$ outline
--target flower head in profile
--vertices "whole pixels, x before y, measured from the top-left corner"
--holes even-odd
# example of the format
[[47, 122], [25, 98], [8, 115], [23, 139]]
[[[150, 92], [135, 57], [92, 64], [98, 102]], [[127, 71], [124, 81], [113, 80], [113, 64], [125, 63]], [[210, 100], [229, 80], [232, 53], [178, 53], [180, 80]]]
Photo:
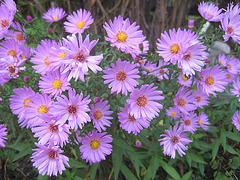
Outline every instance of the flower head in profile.
[[1, 45], [0, 48], [0, 58], [7, 58], [5, 57], [9, 56], [13, 57], [14, 60], [18, 60], [19, 62], [21, 53], [20, 45], [21, 46], [17, 41], [14, 41], [16, 40], [12, 38], [10, 39], [6, 39], [6, 40], [1, 42], [0, 45]]
[[100, 133], [102, 129], [104, 131], [106, 130], [106, 126], [109, 127], [110, 127], [111, 123], [109, 120], [114, 118], [110, 116], [113, 112], [114, 111], [109, 111], [110, 107], [110, 105], [108, 105], [108, 101], [102, 101], [105, 99], [101, 99], [100, 101], [95, 104], [91, 104], [90, 107], [90, 116], [93, 121], [93, 124], [96, 129], [97, 129]]
[[208, 124], [209, 125], [210, 125], [208, 117], [208, 115], [203, 112], [200, 112], [197, 118], [198, 120], [198, 125], [204, 129], [204, 130], [208, 130], [209, 128]]
[[60, 117], [58, 121], [55, 123], [60, 124], [64, 124], [67, 120], [70, 127], [70, 128], [75, 130], [75, 132], [78, 128], [78, 127], [82, 128], [84, 124], [85, 123], [90, 121], [90, 116], [86, 113], [90, 110], [88, 106], [91, 100], [89, 100], [89, 95], [85, 98], [83, 98], [83, 94], [76, 94], [76, 92], [73, 88], [68, 91], [68, 98], [64, 95], [58, 96], [57, 98], [57, 102], [54, 104], [53, 109], [53, 113], [55, 116], [59, 115]]
[[136, 118], [128, 113], [128, 110], [130, 106], [131, 105], [125, 104], [125, 109], [120, 107], [120, 113], [118, 113], [118, 118], [120, 123], [120, 127], [125, 130], [130, 134], [131, 132], [135, 135], [140, 132], [143, 128], [148, 128], [150, 125], [150, 121], [145, 117]]
[[198, 10], [202, 17], [209, 21], [217, 22], [221, 20], [222, 14], [221, 15], [222, 10], [220, 9], [212, 3], [207, 3], [203, 1], [203, 2], [200, 3], [198, 7]]
[[45, 22], [55, 22], [59, 21], [64, 18], [67, 14], [66, 13], [62, 8], [56, 7], [57, 8], [52, 8], [48, 9], [48, 11], [47, 12], [43, 14], [43, 18], [47, 21]]
[[232, 120], [232, 125], [233, 123], [239, 132], [240, 130], [240, 112], [237, 110], [234, 114]]
[[[1, 5], [0, 8], [0, 39], [2, 39], [7, 32], [9, 27], [10, 27], [14, 18], [14, 16], [15, 12], [14, 14], [10, 12], [8, 7], [4, 5], [5, 6]], [[15, 7], [16, 9], [16, 5], [15, 3]], [[12, 0], [8, 0], [10, 1]]]
[[165, 133], [159, 136], [164, 138], [157, 140], [160, 141], [160, 145], [163, 145], [163, 154], [170, 156], [171, 156], [172, 159], [175, 159], [176, 155], [176, 149], [177, 151], [181, 157], [186, 154], [185, 153], [185, 151], [189, 148], [185, 145], [189, 145], [188, 144], [193, 141], [189, 139], [191, 138], [188, 138], [188, 134], [184, 133], [183, 129], [180, 127], [178, 128], [176, 124], [173, 128], [170, 126], [169, 130], [165, 130], [166, 135]]
[[71, 89], [69, 81], [67, 80], [68, 74], [69, 73], [62, 73], [57, 70], [54, 71], [45, 73], [47, 74], [40, 77], [41, 79], [41, 81], [39, 81], [39, 83], [40, 91], [41, 91], [47, 94], [50, 94], [51, 98], [53, 96], [55, 97], [62, 94], [60, 93], [64, 92], [63, 91]]
[[130, 115], [135, 117], [136, 118], [146, 117], [147, 118], [150, 120], [152, 120], [156, 115], [157, 117], [160, 110], [158, 110], [163, 108], [162, 104], [161, 104], [155, 101], [162, 100], [164, 99], [164, 97], [159, 95], [162, 94], [162, 91], [155, 90], [159, 87], [153, 87], [154, 85], [153, 83], [149, 85], [144, 85], [139, 89], [135, 89], [130, 95], [130, 99], [127, 100], [127, 102], [130, 106], [129, 110], [127, 111], [131, 114]]
[[166, 109], [166, 115], [170, 117], [172, 118], [170, 119], [175, 119], [180, 118], [180, 112], [178, 108], [173, 107], [169, 107], [169, 109]]
[[7, 133], [7, 128], [4, 127], [4, 124], [0, 124], [0, 147], [5, 147], [5, 144], [3, 143], [6, 143], [7, 137], [6, 139]]
[[69, 81], [71, 78], [75, 78], [75, 81], [77, 81], [79, 77], [82, 81], [85, 81], [83, 76], [88, 74], [88, 69], [91, 69], [96, 75], [97, 71], [102, 71], [102, 68], [97, 65], [101, 62], [103, 58], [103, 54], [92, 56], [91, 57], [90, 52], [95, 45], [97, 44], [98, 40], [89, 41], [89, 36], [88, 34], [83, 42], [82, 35], [78, 33], [78, 37], [74, 34], [71, 36], [67, 36], [67, 39], [63, 39], [63, 40], [66, 45], [66, 47], [62, 47], [61, 49], [65, 51], [67, 55], [62, 61], [62, 65], [63, 64], [65, 68], [63, 72], [64, 73], [68, 71], [70, 71], [68, 78]]
[[39, 123], [37, 127], [33, 127], [32, 130], [33, 134], [34, 132], [34, 137], [38, 137], [38, 143], [43, 145], [48, 144], [51, 142], [52, 143], [55, 145], [60, 145], [62, 148], [64, 143], [65, 146], [68, 141], [68, 135], [70, 134], [69, 127], [67, 124], [56, 124], [59, 118], [58, 116], [48, 115], [49, 116], [44, 116], [42, 117], [43, 121], [40, 123]]
[[25, 30], [24, 26], [19, 23], [20, 22], [15, 22], [14, 24], [13, 22], [11, 26], [14, 28], [9, 30], [8, 31], [6, 35], [8, 35], [4, 38], [9, 39], [13, 39], [11, 38], [15, 39], [15, 41], [22, 45], [25, 43], [26, 39], [24, 36], [25, 36]]
[[188, 131], [192, 133], [193, 135], [194, 131], [196, 131], [198, 126], [197, 115], [193, 112], [188, 113], [190, 114], [183, 114], [182, 117], [181, 121], [178, 121], [178, 123], [182, 123], [180, 125], [180, 127], [182, 127], [184, 131]]
[[210, 67], [208, 66], [200, 72], [199, 71], [198, 76], [202, 79], [197, 82], [197, 86], [199, 90], [203, 92], [208, 96], [212, 93], [215, 97], [216, 93], [214, 92], [222, 92], [225, 90], [225, 86], [229, 83], [225, 80], [226, 76], [226, 73], [222, 70], [220, 69], [219, 65], [214, 65], [216, 66]]
[[86, 162], [89, 162], [90, 164], [94, 163], [99, 162], [106, 159], [105, 157], [106, 155], [110, 155], [112, 151], [112, 145], [110, 144], [113, 140], [112, 136], [110, 135], [106, 135], [107, 132], [101, 133], [96, 132], [98, 131], [91, 131], [93, 132], [89, 132], [88, 135], [83, 138], [82, 143], [82, 144], [79, 149], [80, 149], [82, 159], [86, 159]]
[[235, 82], [234, 80], [232, 87], [233, 85], [233, 89], [230, 89], [231, 94], [239, 98], [239, 102], [240, 100], [240, 82], [238, 78]]
[[101, 76], [105, 79], [104, 84], [106, 84], [110, 83], [108, 87], [111, 88], [111, 93], [117, 92], [118, 93], [123, 92], [121, 93], [127, 95], [128, 92], [131, 92], [135, 89], [133, 88], [139, 84], [135, 79], [140, 78], [138, 69], [134, 68], [137, 66], [127, 61], [123, 61], [123, 63], [120, 58], [119, 58], [116, 63], [116, 65], [112, 63], [111, 64], [112, 68], [110, 68], [106, 67], [103, 71], [106, 75]]
[[64, 22], [64, 26], [67, 33], [68, 32], [74, 34], [79, 33], [83, 33], [85, 29], [88, 29], [89, 27], [94, 21], [90, 12], [85, 10], [86, 9], [80, 9], [76, 12], [74, 11], [72, 15], [68, 15], [67, 18], [68, 21]]
[[[130, 24], [130, 22], [128, 18], [125, 20], [119, 15], [117, 18], [116, 16], [112, 22], [110, 19], [109, 25], [106, 21], [105, 24], [104, 26], [103, 26], [107, 33], [108, 37], [105, 37], [106, 41], [110, 41], [112, 47], [116, 47], [122, 51], [128, 53], [132, 52], [134, 56], [134, 52], [139, 52], [140, 50], [139, 45], [144, 41], [146, 37], [142, 35], [142, 30], [138, 30], [140, 26], [136, 26], [136, 22]], [[140, 53], [136, 53], [135, 56], [138, 54]], [[134, 49], [133, 51], [131, 50]]]
[[43, 145], [35, 143], [35, 145], [39, 148], [33, 149], [34, 153], [33, 153], [31, 158], [33, 163], [33, 166], [38, 169], [39, 173], [39, 174], [44, 175], [52, 176], [57, 176], [58, 172], [61, 176], [62, 172], [63, 171], [67, 169], [64, 166], [64, 164], [69, 167], [71, 166], [68, 164], [69, 158], [64, 155], [62, 155], [63, 151], [58, 146], [54, 146], [51, 144], [47, 145]]
[[35, 93], [30, 86], [29, 88], [25, 86], [23, 87], [25, 88], [18, 88], [13, 90], [13, 92], [17, 95], [11, 95], [10, 102], [11, 102], [10, 107], [12, 111], [12, 113], [18, 115], [18, 123], [19, 123], [21, 127], [23, 127], [27, 126], [28, 129], [28, 119], [26, 116], [25, 109], [30, 107], [28, 103], [27, 105], [27, 102], [32, 102], [30, 98], [31, 96], [32, 98], [35, 94]]
[[192, 94], [192, 90], [187, 90], [187, 88], [181, 87], [178, 91], [174, 99], [174, 103], [175, 107], [179, 109], [182, 113], [188, 114], [189, 111], [192, 111], [198, 108], [197, 107], [194, 103], [196, 100], [193, 96]]

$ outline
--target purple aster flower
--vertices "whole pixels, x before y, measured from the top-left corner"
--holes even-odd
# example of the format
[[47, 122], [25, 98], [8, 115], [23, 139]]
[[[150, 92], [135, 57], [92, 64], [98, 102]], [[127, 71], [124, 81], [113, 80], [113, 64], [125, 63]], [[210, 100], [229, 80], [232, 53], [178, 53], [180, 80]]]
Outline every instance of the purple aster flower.
[[0, 124], [0, 147], [5, 147], [5, 145], [7, 138], [6, 139], [7, 133], [7, 128], [4, 127], [4, 124]]
[[20, 23], [16, 22], [14, 24], [13, 22], [11, 26], [15, 29], [13, 29], [7, 30], [9, 31], [5, 34], [8, 35], [4, 38], [8, 39], [12, 39], [12, 38], [20, 44], [22, 45], [24, 44], [26, 40], [24, 36], [25, 34], [25, 30], [24, 25], [23, 27]]
[[240, 100], [240, 82], [238, 78], [237, 79], [237, 80], [233, 82], [233, 89], [230, 89], [231, 94], [239, 98], [239, 102]]
[[69, 163], [68, 165], [69, 158], [64, 155], [62, 155], [63, 151], [57, 146], [53, 146], [52, 144], [47, 145], [43, 145], [35, 143], [35, 145], [39, 148], [33, 149], [34, 153], [33, 153], [31, 158], [33, 163], [33, 166], [38, 169], [39, 173], [39, 174], [44, 175], [53, 176], [51, 175], [57, 176], [58, 172], [61, 176], [62, 172], [62, 171], [66, 170], [64, 166], [64, 164], [70, 167]]
[[192, 94], [196, 101], [193, 102], [197, 107], [204, 108], [202, 107], [209, 104], [209, 97], [207, 95], [200, 91], [194, 91], [193, 94]]
[[12, 22], [14, 18], [14, 14], [13, 16], [11, 12], [10, 13], [8, 7], [4, 6], [0, 6], [0, 39], [2, 39], [6, 33], [7, 33], [8, 29], [12, 23]]
[[48, 9], [48, 11], [47, 12], [43, 14], [43, 18], [46, 19], [46, 22], [55, 22], [59, 21], [64, 18], [67, 14], [66, 13], [62, 8], [56, 7], [57, 8], [52, 8]]
[[96, 132], [98, 131], [91, 131], [93, 132], [89, 132], [89, 134], [83, 138], [82, 144], [79, 148], [82, 155], [81, 157], [82, 159], [86, 159], [86, 162], [89, 162], [90, 164], [94, 163], [99, 162], [102, 160], [105, 160], [105, 156], [108, 155], [110, 155], [112, 150], [112, 145], [108, 143], [111, 143], [113, 139], [111, 135], [106, 135], [107, 132], [101, 133]]
[[238, 78], [238, 74], [234, 74], [230, 72], [226, 69], [223, 70], [226, 72], [226, 79], [225, 79], [228, 83], [232, 83], [234, 81]]
[[7, 7], [8, 11], [12, 14], [10, 15], [13, 16], [13, 18], [17, 10], [16, 6], [16, 2], [15, 4], [14, 0], [3, 0], [1, 6], [3, 6]]
[[25, 108], [25, 114], [27, 114], [26, 118], [28, 119], [28, 123], [27, 127], [29, 127], [31, 128], [38, 125], [43, 122], [43, 118], [42, 120], [44, 114], [46, 115], [50, 115], [51, 110], [53, 102], [52, 101], [50, 97], [46, 94], [41, 94], [37, 93], [33, 96], [31, 96], [29, 97], [30, 101], [26, 101], [26, 104], [31, 107], [27, 108]]
[[220, 9], [212, 3], [209, 3], [201, 2], [198, 7], [198, 10], [202, 17], [209, 21], [217, 22], [221, 20], [222, 16], [221, 11], [222, 13], [222, 9]]
[[178, 77], [178, 81], [177, 82], [182, 85], [187, 87], [191, 87], [192, 83], [192, 76], [187, 77], [186, 75], [182, 73], [182, 75], [181, 73]]
[[164, 138], [157, 140], [160, 141], [160, 145], [163, 145], [163, 153], [166, 155], [171, 156], [171, 158], [175, 159], [176, 155], [176, 149], [177, 151], [181, 157], [186, 154], [185, 153], [185, 152], [188, 148], [186, 145], [193, 141], [189, 139], [191, 138], [188, 138], [188, 134], [184, 133], [181, 127], [177, 128], [177, 126], [176, 124], [173, 128], [170, 126], [169, 130], [165, 130], [165, 134], [160, 135], [160, 137], [164, 137]]
[[159, 87], [153, 87], [154, 85], [153, 83], [149, 85], [144, 85], [139, 89], [135, 89], [130, 95], [130, 99], [127, 100], [127, 102], [130, 106], [129, 111], [130, 115], [135, 117], [136, 118], [146, 117], [147, 118], [150, 120], [157, 116], [160, 111], [159, 109], [162, 109], [163, 106], [159, 103], [155, 101], [158, 100], [163, 100], [164, 98], [165, 97], [159, 95], [162, 94], [162, 91], [159, 91], [155, 90]]
[[170, 65], [169, 64], [169, 63], [162, 61], [164, 60], [159, 60], [159, 61], [158, 65], [154, 71], [155, 72], [150, 73], [150, 74], [154, 73], [155, 76], [157, 76], [159, 81], [163, 80], [164, 79], [169, 79], [168, 74], [169, 74], [168, 69], [169, 68], [162, 68], [162, 66]]
[[135, 79], [136, 78], [140, 78], [140, 76], [136, 74], [140, 73], [139, 72], [138, 69], [134, 68], [136, 67], [136, 65], [127, 61], [123, 61], [123, 63], [120, 58], [119, 58], [116, 63], [116, 65], [112, 63], [111, 64], [112, 68], [110, 68], [106, 67], [103, 71], [106, 75], [101, 76], [105, 79], [104, 84], [106, 84], [110, 83], [108, 87], [111, 88], [111, 93], [117, 92], [118, 93], [123, 92], [121, 93], [127, 95], [128, 92], [131, 92], [135, 89], [133, 88], [139, 84]]
[[[8, 82], [10, 79], [19, 77], [19, 75], [20, 71], [24, 71], [26, 69], [25, 65], [24, 67], [19, 67], [22, 66], [25, 62], [26, 60], [15, 61], [13, 57], [12, 56], [8, 56], [4, 58], [1, 58], [0, 61], [0, 80], [2, 76], [3, 80], [4, 79], [3, 83]], [[1, 82], [0, 85], [3, 85]]]
[[133, 49], [135, 49], [130, 53], [135, 56], [139, 54], [140, 53], [135, 53], [140, 51], [139, 45], [145, 41], [146, 37], [142, 35], [142, 30], [138, 30], [140, 26], [136, 26], [136, 22], [135, 21], [132, 25], [127, 17], [125, 21], [119, 14], [119, 16], [114, 18], [113, 23], [110, 19], [109, 25], [106, 21], [104, 26], [103, 26], [107, 33], [108, 37], [105, 37], [106, 41], [110, 41], [112, 47], [116, 47], [122, 51], [128, 53]]
[[12, 113], [18, 115], [18, 123], [19, 123], [21, 127], [23, 127], [27, 126], [27, 128], [29, 127], [28, 123], [28, 119], [25, 112], [25, 108], [26, 109], [30, 107], [29, 105], [31, 104], [27, 104], [27, 102], [31, 102], [33, 101], [29, 98], [35, 96], [35, 93], [30, 86], [29, 88], [25, 86], [24, 86], [24, 88], [14, 89], [13, 92], [17, 95], [11, 95], [10, 102], [11, 102], [10, 107], [12, 111]]
[[233, 123], [239, 132], [240, 130], [240, 112], [237, 110], [234, 114], [232, 120], [232, 125]]
[[102, 68], [97, 65], [101, 62], [103, 58], [103, 54], [92, 56], [90, 56], [90, 52], [95, 45], [97, 44], [98, 40], [89, 41], [89, 36], [88, 34], [84, 41], [83, 42], [82, 35], [78, 33], [78, 40], [75, 34], [71, 35], [73, 36], [67, 36], [67, 39], [63, 39], [68, 47], [63, 47], [62, 48], [66, 53], [67, 54], [66, 59], [62, 60], [62, 62], [65, 66], [65, 69], [63, 73], [70, 71], [68, 78], [69, 81], [72, 77], [76, 79], [75, 80], [76, 82], [79, 77], [82, 81], [86, 81], [84, 79], [84, 75], [88, 74], [88, 68], [90, 68], [96, 75], [97, 71], [102, 71]]
[[193, 28], [194, 26], [194, 21], [195, 20], [191, 19], [189, 20], [188, 21], [188, 28]]
[[13, 39], [8, 39], [0, 43], [1, 47], [0, 45], [0, 58], [6, 58], [7, 56], [11, 56], [15, 59], [14, 60], [18, 59], [19, 61], [21, 53], [21, 52], [19, 43]]
[[171, 119], [171, 120], [174, 119], [180, 118], [180, 112], [177, 108], [173, 107], [169, 107], [169, 109], [166, 109], [166, 115], [172, 118]]
[[84, 124], [84, 123], [92, 121], [90, 120], [90, 116], [85, 112], [88, 112], [90, 110], [88, 106], [91, 100], [89, 100], [89, 96], [83, 99], [83, 94], [76, 94], [75, 90], [74, 89], [70, 89], [68, 92], [68, 98], [64, 95], [57, 97], [57, 101], [53, 107], [53, 114], [55, 115], [59, 115], [60, 117], [57, 123], [58, 124], [62, 124], [66, 122], [68, 119], [68, 123], [71, 129], [73, 129], [76, 131], [79, 126], [81, 130]]
[[36, 70], [36, 72], [42, 75], [43, 75], [47, 72], [52, 71], [53, 67], [51, 57], [52, 59], [51, 54], [52, 48], [57, 46], [57, 43], [54, 41], [50, 41], [52, 40], [44, 39], [46, 40], [42, 40], [36, 49], [33, 56], [30, 61], [35, 65], [31, 66]]
[[224, 14], [224, 16], [228, 16], [231, 20], [231, 18], [239, 15], [240, 13], [240, 9], [239, 4], [236, 4], [235, 7], [233, 2], [231, 3], [229, 3], [226, 11]]
[[209, 121], [208, 117], [205, 113], [201, 112], [200, 112], [197, 118], [198, 120], [198, 125], [204, 129], [204, 130], [208, 130], [209, 128], [210, 127], [206, 125], [210, 125], [211, 124], [207, 121]]
[[149, 42], [145, 40], [146, 41], [144, 41], [138, 45], [136, 44], [130, 44], [130, 47], [125, 49], [125, 53], [128, 53], [132, 55], [132, 58], [134, 58], [142, 54], [146, 54], [149, 49]]
[[55, 97], [62, 94], [63, 91], [71, 89], [69, 81], [67, 80], [68, 74], [69, 73], [62, 73], [57, 70], [50, 72], [48, 72], [42, 77], [41, 78], [42, 81], [39, 81], [39, 83], [40, 91], [41, 91], [47, 94], [50, 94], [51, 98], [53, 96]]
[[182, 127], [184, 131], [188, 131], [192, 133], [193, 134], [195, 130], [196, 132], [198, 125], [197, 113], [196, 115], [194, 112], [189, 112], [191, 113], [185, 114], [182, 115], [182, 119], [181, 120], [177, 122], [178, 123], [176, 124], [181, 123], [180, 126], [181, 127]]
[[148, 128], [150, 125], [150, 121], [145, 117], [136, 118], [128, 113], [130, 106], [131, 105], [125, 104], [125, 109], [120, 107], [120, 113], [118, 113], [118, 118], [120, 123], [120, 127], [125, 130], [130, 134], [131, 132], [135, 135], [140, 132], [143, 128]]
[[221, 22], [220, 30], [221, 29], [226, 32], [225, 33], [223, 36], [224, 40], [224, 42], [229, 40], [230, 37], [232, 37], [233, 41], [238, 43], [239, 45], [240, 43], [240, 15], [232, 16], [234, 17], [229, 17], [229, 15], [228, 14], [224, 14], [223, 17], [220, 22]]
[[174, 99], [174, 103], [175, 107], [179, 109], [182, 113], [188, 114], [189, 111], [192, 111], [197, 109], [197, 107], [194, 103], [196, 100], [192, 94], [191, 95], [192, 91], [193, 90], [189, 90], [188, 92], [187, 88], [181, 87], [178, 91]]
[[108, 101], [103, 101], [103, 99], [101, 99], [100, 102], [99, 102], [95, 104], [91, 104], [90, 107], [90, 116], [93, 121], [93, 124], [96, 129], [100, 132], [101, 132], [101, 130], [105, 131], [106, 129], [106, 127], [104, 126], [110, 127], [111, 123], [109, 120], [114, 118], [109, 116], [113, 113], [113, 111], [109, 111], [110, 107], [110, 105], [108, 105]]
[[69, 22], [64, 22], [64, 26], [67, 33], [68, 32], [74, 34], [79, 33], [83, 33], [85, 29], [88, 29], [89, 27], [94, 21], [92, 17], [90, 12], [85, 10], [79, 9], [78, 11], [77, 9], [77, 14], [74, 10], [73, 15], [69, 15], [68, 14], [67, 19]]
[[227, 66], [228, 59], [226, 55], [224, 54], [219, 54], [218, 59], [218, 63], [219, 61], [220, 66], [225, 67]]
[[59, 117], [57, 116], [47, 115], [49, 116], [42, 116], [43, 122], [39, 123], [37, 127], [33, 127], [32, 130], [33, 133], [35, 133], [34, 137], [38, 137], [38, 143], [43, 145], [48, 144], [49, 144], [49, 142], [53, 143], [55, 145], [59, 145], [59, 143], [62, 148], [64, 143], [65, 146], [68, 141], [68, 135], [70, 134], [69, 127], [67, 124], [56, 124], [57, 120], [58, 122]]
[[145, 64], [141, 64], [142, 68], [149, 70], [147, 71], [143, 70], [142, 73], [142, 74], [146, 75], [144, 74], [150, 74], [148, 75], [152, 74], [155, 75], [157, 73], [156, 69], [156, 67], [157, 69], [156, 64], [154, 64], [148, 61], [147, 63], [145, 60]]
[[198, 80], [197, 85], [198, 89], [203, 92], [209, 96], [209, 94], [213, 94], [215, 97], [216, 95], [215, 91], [216, 92], [222, 92], [225, 90], [225, 86], [229, 83], [225, 80], [226, 78], [226, 73], [222, 70], [220, 69], [219, 65], [214, 65], [216, 66], [210, 67], [208, 66], [200, 72], [199, 71], [198, 75], [201, 79], [202, 80]]

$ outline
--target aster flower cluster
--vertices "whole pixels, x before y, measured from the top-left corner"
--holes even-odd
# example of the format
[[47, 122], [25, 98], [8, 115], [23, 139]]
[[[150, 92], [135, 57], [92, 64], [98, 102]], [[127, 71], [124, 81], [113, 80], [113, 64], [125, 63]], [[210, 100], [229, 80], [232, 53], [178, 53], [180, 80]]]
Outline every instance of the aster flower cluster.
[[[125, 131], [124, 138], [126, 133], [135, 135], [159, 125], [153, 124], [159, 121], [159, 116], [164, 116], [163, 121], [167, 128], [159, 139], [163, 154], [174, 158], [185, 155], [189, 144], [193, 141], [189, 138], [199, 130], [204, 131], [209, 129], [210, 124], [208, 115], [204, 112], [204, 108], [210, 104], [210, 99], [225, 91], [227, 85], [231, 87], [230, 92], [240, 100], [239, 60], [232, 56], [220, 54], [217, 61], [208, 64], [205, 60], [209, 57], [208, 50], [204, 43], [195, 32], [189, 29], [171, 29], [162, 33], [157, 41], [157, 55], [152, 59], [145, 56], [149, 48], [149, 44], [136, 22], [130, 24], [130, 20], [119, 16], [105, 23], [103, 27], [106, 31], [105, 40], [110, 42], [112, 46], [127, 54], [115, 55], [111, 58], [105, 57], [103, 52], [98, 52], [94, 50], [98, 43], [99, 39], [93, 39], [86, 31], [94, 21], [90, 12], [80, 9], [68, 16], [62, 8], [51, 8], [42, 16], [48, 22], [57, 22], [66, 17], [64, 24], [65, 31], [70, 34], [65, 37], [61, 37], [58, 41], [50, 39], [42, 39], [34, 50], [26, 46], [25, 29], [19, 22], [13, 22], [16, 6], [13, 0], [1, 2], [0, 11], [0, 39], [4, 38], [0, 43], [0, 85], [7, 83], [10, 79], [19, 77], [21, 71], [25, 70], [24, 65], [29, 58], [34, 70], [40, 77], [36, 88], [26, 87], [12, 89], [14, 94], [10, 97], [10, 107], [13, 114], [17, 115], [19, 125], [23, 128], [30, 128], [37, 142], [31, 158], [34, 166], [41, 175], [56, 176], [64, 171], [69, 166], [69, 160], [62, 149], [69, 145], [77, 145], [82, 159], [91, 164], [106, 160], [106, 156], [112, 154], [113, 144], [113, 138], [111, 134], [117, 135]], [[209, 21], [216, 22], [220, 21], [222, 30], [226, 32], [223, 37], [226, 42], [230, 37], [239, 44], [239, 11], [239, 6], [230, 4], [224, 13], [216, 5], [201, 2], [198, 9], [201, 15]], [[7, 133], [4, 125], [0, 123], [0, 146], [5, 147]], [[231, 121], [240, 132], [240, 114], [237, 110]], [[140, 147], [142, 143], [137, 140], [136, 147]], [[162, 89], [165, 83], [169, 87]], [[132, 59], [127, 58], [129, 53]], [[38, 88], [39, 92], [32, 90]], [[25, 82], [29, 81], [28, 76]]]

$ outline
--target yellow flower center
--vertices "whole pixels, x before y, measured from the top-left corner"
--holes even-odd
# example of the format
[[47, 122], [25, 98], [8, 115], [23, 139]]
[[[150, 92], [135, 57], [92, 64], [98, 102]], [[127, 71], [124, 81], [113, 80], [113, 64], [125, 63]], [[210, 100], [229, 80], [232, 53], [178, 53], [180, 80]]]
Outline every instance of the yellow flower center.
[[9, 50], [8, 53], [8, 55], [10, 55], [14, 57], [18, 56], [17, 55], [16, 51], [14, 50]]
[[66, 57], [66, 53], [64, 52], [62, 52], [59, 56], [59, 58]]
[[94, 150], [98, 149], [100, 145], [100, 141], [96, 139], [94, 139], [90, 141], [90, 147], [93, 151]]
[[222, 60], [218, 61], [221, 63], [219, 64], [223, 64], [223, 61]]
[[176, 113], [175, 112], [171, 112], [171, 116], [174, 117], [176, 116]]
[[82, 21], [81, 21], [77, 23], [77, 27], [78, 29], [82, 29], [85, 25], [86, 24]]
[[48, 112], [49, 108], [45, 105], [40, 105], [38, 108], [38, 112], [42, 114], [43, 113], [47, 114], [46, 113]]
[[52, 85], [54, 89], [60, 89], [62, 86], [62, 82], [60, 80], [56, 80], [52, 83], [54, 84]]
[[183, 81], [187, 81], [189, 79], [184, 75], [182, 78]]
[[97, 111], [94, 111], [93, 115], [96, 120], [101, 120], [101, 119], [103, 115], [101, 111], [99, 110], [95, 110]]
[[32, 102], [28, 97], [24, 99], [23, 104], [24, 107], [31, 107], [25, 102], [31, 102], [32, 104]]
[[240, 125], [240, 118], [238, 118], [238, 122]]
[[118, 42], [126, 42], [128, 38], [128, 36], [125, 32], [121, 31], [120, 31], [116, 34], [116, 38]]
[[152, 68], [147, 68], [148, 71], [152, 70], [150, 69]]
[[228, 80], [229, 79], [231, 78], [231, 75], [229, 74], [226, 75]]
[[202, 126], [203, 124], [203, 122], [201, 118], [199, 121], [199, 122]]
[[213, 76], [207, 76], [206, 80], [205, 78], [205, 83], [209, 86], [213, 85], [214, 83], [215, 85], [215, 80]]
[[174, 44], [170, 46], [170, 52], [173, 54], [178, 54], [180, 50], [180, 45], [178, 44]]
[[53, 18], [56, 22], [58, 18], [57, 17], [57, 16], [54, 16]]

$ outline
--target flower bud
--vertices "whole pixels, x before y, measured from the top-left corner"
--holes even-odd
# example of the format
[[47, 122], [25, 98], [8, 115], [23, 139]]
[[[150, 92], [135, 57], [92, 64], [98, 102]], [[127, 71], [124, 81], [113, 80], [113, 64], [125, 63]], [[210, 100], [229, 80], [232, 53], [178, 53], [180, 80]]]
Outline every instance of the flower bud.
[[29, 80], [29, 77], [30, 76], [26, 75], [23, 80], [26, 82], [30, 81]]
[[100, 97], [95, 97], [94, 100], [95, 104], [96, 103], [100, 101]]
[[205, 59], [205, 63], [209, 63], [207, 64], [211, 63], [211, 59]]
[[51, 34], [53, 30], [51, 29], [53, 28], [48, 28], [48, 33]]
[[193, 28], [194, 26], [194, 20], [190, 19], [192, 20], [188, 20], [188, 26], [189, 28]]
[[141, 143], [138, 139], [136, 142], [136, 147], [141, 147], [142, 144]]
[[27, 15], [26, 18], [27, 21], [31, 23], [33, 20], [33, 18], [29, 15]]

